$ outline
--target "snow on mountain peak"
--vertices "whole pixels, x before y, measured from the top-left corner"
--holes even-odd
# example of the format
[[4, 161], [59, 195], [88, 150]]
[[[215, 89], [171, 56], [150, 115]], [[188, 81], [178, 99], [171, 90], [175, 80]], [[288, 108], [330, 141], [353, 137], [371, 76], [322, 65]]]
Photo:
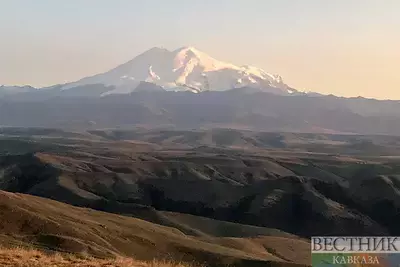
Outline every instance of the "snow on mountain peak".
[[162, 87], [166, 90], [189, 90], [195, 92], [210, 90], [222, 91], [234, 88], [250, 86], [262, 89], [274, 88], [274, 92], [279, 93], [287, 93], [287, 87], [283, 82], [280, 76], [270, 74], [259, 68], [247, 65], [238, 67], [232, 64], [220, 61], [193, 47], [187, 46], [172, 51], [162, 48], [155, 47], [143, 53], [126, 63], [121, 65], [116, 68], [104, 73], [82, 79], [77, 82], [65, 85], [63, 90], [81, 85], [94, 84], [101, 84], [115, 86], [114, 90], [105, 94], [124, 93], [134, 91], [141, 81], [150, 82]]
[[181, 47], [171, 52], [178, 55], [179, 54], [185, 54], [190, 53], [192, 54], [200, 57], [202, 53], [203, 55], [204, 53], [191, 46], [183, 46], [185, 47]]
[[200, 51], [193, 47], [183, 47], [172, 52], [174, 54], [174, 62], [175, 68], [183, 67], [188, 64], [195, 64], [199, 66], [203, 69], [203, 72], [220, 70], [226, 68], [237, 68], [233, 65], [228, 63], [222, 62], [217, 60], [205, 53]]

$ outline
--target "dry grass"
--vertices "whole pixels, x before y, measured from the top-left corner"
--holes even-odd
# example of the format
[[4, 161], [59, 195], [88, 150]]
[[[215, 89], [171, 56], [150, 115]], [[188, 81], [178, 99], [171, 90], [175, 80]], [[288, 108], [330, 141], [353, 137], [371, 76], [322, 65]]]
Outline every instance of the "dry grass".
[[73, 255], [63, 254], [46, 254], [36, 250], [29, 250], [17, 248], [7, 249], [2, 248], [0, 251], [0, 266], [5, 267], [68, 267], [72, 266], [85, 267], [189, 267], [188, 264], [168, 262], [164, 261], [157, 261], [147, 262], [139, 261], [129, 258], [120, 257], [115, 259], [98, 259], [91, 257], [78, 257]]
[[[231, 265], [242, 266], [270, 266], [271, 262], [278, 264], [284, 262], [291, 263], [292, 255], [301, 255], [292, 262], [304, 265], [308, 265], [310, 261], [309, 250], [309, 244], [297, 238], [293, 238], [292, 250], [279, 249], [281, 240], [277, 239], [273, 241], [259, 241], [252, 238], [236, 238], [234, 245], [229, 242], [222, 242], [220, 237], [205, 236], [201, 237], [188, 235], [176, 229], [144, 221], [139, 219], [83, 208], [79, 208], [51, 200], [33, 196], [0, 191], [0, 246], [25, 247], [57, 251], [61, 253], [72, 253], [77, 259], [77, 254], [89, 255], [96, 258], [109, 259], [119, 255], [136, 259], [134, 263], [130, 264], [126, 261], [118, 264], [107, 262], [93, 266], [127, 266], [140, 266], [137, 261], [162, 260], [167, 259], [174, 262], [188, 262], [191, 267], [196, 263], [202, 263], [211, 266]], [[226, 226], [213, 221], [206, 220], [210, 233], [218, 232], [218, 228]], [[36, 264], [36, 266], [85, 266], [86, 265], [74, 263], [57, 264]], [[191, 226], [197, 230], [197, 223], [195, 219]], [[269, 251], [277, 251], [282, 257]], [[35, 262], [35, 257], [30, 257], [31, 262]], [[12, 261], [17, 262], [18, 257], [14, 257]], [[47, 260], [43, 255], [41, 260]], [[21, 264], [13, 266], [25, 266]]]

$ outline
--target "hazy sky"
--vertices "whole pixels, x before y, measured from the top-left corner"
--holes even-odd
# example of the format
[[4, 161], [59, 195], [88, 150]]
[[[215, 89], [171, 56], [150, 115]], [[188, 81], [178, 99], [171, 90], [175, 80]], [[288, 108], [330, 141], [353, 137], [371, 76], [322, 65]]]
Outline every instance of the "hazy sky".
[[0, 0], [0, 84], [30, 84], [34, 86], [44, 86], [76, 80], [83, 77], [105, 71], [129, 60], [138, 54], [154, 46], [164, 47], [171, 50], [188, 45], [193, 46], [218, 59], [240, 65], [245, 64], [258, 66], [269, 72], [282, 75], [286, 83], [296, 88], [340, 95], [400, 99], [400, 0], [145, 0]]

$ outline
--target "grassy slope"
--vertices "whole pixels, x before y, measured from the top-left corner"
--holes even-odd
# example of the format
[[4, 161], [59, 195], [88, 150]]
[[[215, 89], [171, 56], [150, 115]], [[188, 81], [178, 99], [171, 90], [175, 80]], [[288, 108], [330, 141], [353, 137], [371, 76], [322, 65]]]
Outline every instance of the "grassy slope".
[[[235, 245], [227, 244], [225, 238], [207, 237], [197, 238], [186, 235], [176, 229], [154, 224], [138, 219], [100, 212], [89, 209], [78, 208], [54, 201], [37, 197], [0, 191], [0, 241], [13, 245], [18, 244], [23, 245], [28, 244], [37, 248], [76, 253], [82, 253], [99, 257], [109, 257], [124, 256], [133, 257], [140, 260], [165, 259], [171, 259], [176, 261], [205, 262], [209, 265], [219, 263], [236, 263], [241, 266], [241, 262], [245, 261], [246, 266], [259, 266], [254, 264], [271, 262], [273, 265], [293, 261], [300, 264], [309, 264], [309, 243], [300, 240], [291, 238], [277, 237], [272, 240], [265, 237], [261, 239], [235, 239]], [[250, 246], [258, 249], [254, 251], [242, 248]], [[292, 246], [281, 246], [286, 242], [292, 242]], [[279, 256], [288, 254], [287, 258]], [[292, 257], [295, 253], [299, 257]], [[289, 248], [294, 247], [294, 251]]]
[[120, 257], [113, 259], [101, 259], [90, 257], [79, 257], [72, 255], [55, 253], [57, 254], [46, 254], [37, 250], [16, 248], [12, 249], [2, 248], [4, 249], [0, 249], [0, 266], [7, 267], [37, 267], [41, 266], [64, 267], [76, 266], [85, 267], [101, 267], [105, 266], [110, 267], [189, 267], [189, 264], [163, 261], [159, 261], [145, 262], [136, 260], [129, 258]]

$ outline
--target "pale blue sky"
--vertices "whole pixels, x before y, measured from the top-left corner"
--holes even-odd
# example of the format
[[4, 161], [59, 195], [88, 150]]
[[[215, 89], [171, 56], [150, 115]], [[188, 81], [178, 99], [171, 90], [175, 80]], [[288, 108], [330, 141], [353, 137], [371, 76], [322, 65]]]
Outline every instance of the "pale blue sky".
[[138, 54], [154, 46], [162, 46], [171, 50], [186, 45], [194, 46], [218, 59], [238, 64], [248, 64], [260, 67], [269, 72], [282, 75], [287, 83], [296, 88], [348, 96], [361, 95], [371, 97], [400, 99], [400, 0], [200, 0], [157, 0], [0, 0], [0, 84], [30, 84], [36, 86], [43, 86], [75, 80], [85, 76], [105, 71], [129, 60]]

